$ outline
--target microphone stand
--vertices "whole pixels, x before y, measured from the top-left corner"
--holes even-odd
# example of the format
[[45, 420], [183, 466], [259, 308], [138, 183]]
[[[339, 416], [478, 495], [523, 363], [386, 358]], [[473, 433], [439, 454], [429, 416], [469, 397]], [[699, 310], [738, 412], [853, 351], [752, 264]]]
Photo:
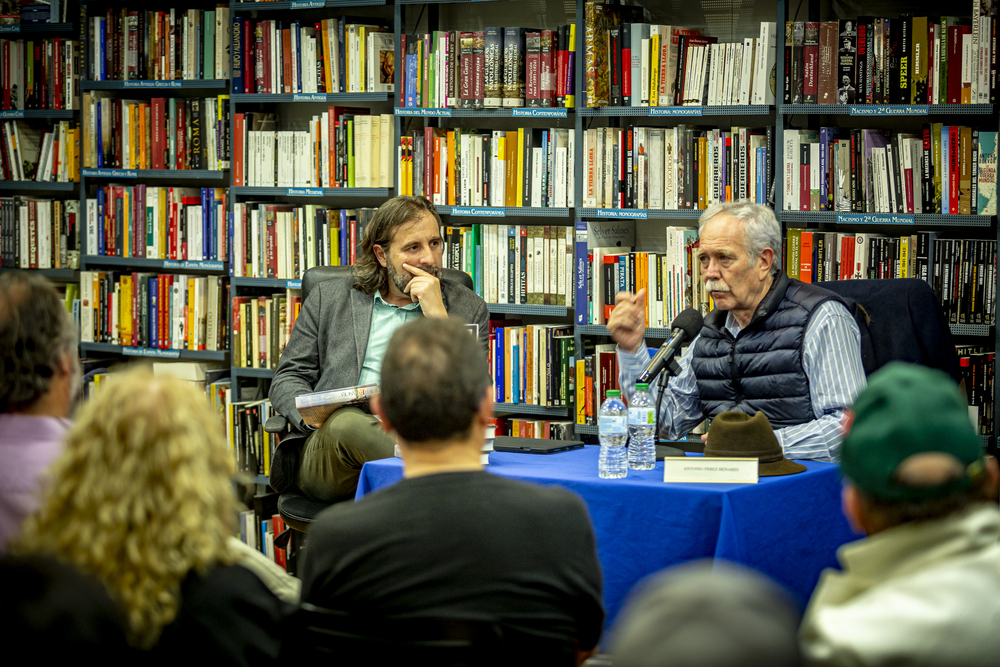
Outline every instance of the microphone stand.
[[656, 403], [656, 458], [660, 460], [665, 456], [684, 456], [687, 454], [682, 450], [672, 446], [659, 444], [661, 429], [661, 408], [662, 396], [670, 378], [680, 374], [680, 368], [675, 357], [668, 362], [666, 367], [659, 373], [658, 380], [658, 393]]

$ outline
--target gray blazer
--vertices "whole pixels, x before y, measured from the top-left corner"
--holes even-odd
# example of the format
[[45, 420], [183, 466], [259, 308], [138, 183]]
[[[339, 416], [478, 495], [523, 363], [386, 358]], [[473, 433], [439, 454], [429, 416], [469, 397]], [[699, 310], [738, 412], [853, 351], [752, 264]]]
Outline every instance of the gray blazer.
[[[300, 430], [307, 429], [295, 406], [295, 397], [305, 393], [342, 388], [356, 385], [360, 377], [370, 331], [374, 298], [353, 287], [354, 277], [346, 274], [323, 282], [314, 287], [303, 305], [281, 357], [268, 395], [274, 408]], [[488, 335], [489, 312], [483, 299], [463, 285], [443, 279], [441, 285], [443, 301], [449, 314], [479, 325], [480, 339], [485, 345]]]

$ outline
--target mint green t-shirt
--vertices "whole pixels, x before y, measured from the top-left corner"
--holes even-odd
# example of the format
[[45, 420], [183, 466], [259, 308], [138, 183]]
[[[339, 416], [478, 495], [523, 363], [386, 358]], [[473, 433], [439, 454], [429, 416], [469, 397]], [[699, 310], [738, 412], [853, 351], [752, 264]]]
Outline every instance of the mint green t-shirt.
[[370, 331], [361, 373], [358, 385], [379, 384], [381, 368], [387, 346], [394, 332], [404, 324], [422, 316], [420, 304], [416, 302], [400, 307], [387, 303], [382, 297], [377, 290], [374, 295], [374, 300]]

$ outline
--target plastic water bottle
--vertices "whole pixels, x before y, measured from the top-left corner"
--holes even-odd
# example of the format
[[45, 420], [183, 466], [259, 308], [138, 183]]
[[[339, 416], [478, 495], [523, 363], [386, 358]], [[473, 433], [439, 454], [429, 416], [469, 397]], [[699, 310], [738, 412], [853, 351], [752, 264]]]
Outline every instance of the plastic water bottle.
[[601, 449], [599, 460], [599, 478], [622, 478], [626, 476], [628, 471], [626, 444], [628, 434], [627, 425], [627, 409], [621, 399], [619, 390], [608, 390], [606, 399], [600, 408], [598, 424]]
[[629, 434], [628, 457], [628, 464], [631, 469], [638, 470], [652, 470], [655, 465], [656, 456], [654, 436], [655, 426], [655, 412], [653, 398], [649, 392], [647, 383], [637, 383], [636, 388], [628, 408], [628, 430]]

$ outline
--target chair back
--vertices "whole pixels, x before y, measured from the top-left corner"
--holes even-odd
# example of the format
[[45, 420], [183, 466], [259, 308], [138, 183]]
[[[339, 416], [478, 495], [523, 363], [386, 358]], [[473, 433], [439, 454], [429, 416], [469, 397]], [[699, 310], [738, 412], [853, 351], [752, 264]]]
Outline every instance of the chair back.
[[[528, 644], [511, 644], [505, 641], [505, 632], [498, 623], [431, 617], [399, 618], [377, 618], [326, 609], [303, 602], [300, 607], [286, 619], [287, 629], [280, 662], [284, 664], [324, 664], [377, 666], [410, 664], [440, 667], [487, 667], [504, 664], [561, 666], [572, 664], [572, 649], [568, 646], [559, 651], [539, 650]], [[522, 649], [526, 651], [515, 656], [511, 654]]]
[[949, 324], [943, 313], [937, 296], [925, 281], [917, 279], [877, 279], [821, 282], [816, 284], [860, 304], [868, 314], [871, 343], [874, 358], [873, 363], [865, 363], [866, 373], [870, 374], [891, 361], [905, 361], [943, 370], [957, 382], [961, 381], [959, 362]]
[[[352, 271], [352, 266], [317, 266], [306, 271], [302, 279], [302, 296], [304, 302], [315, 285], [335, 277], [348, 275]], [[475, 289], [474, 284], [471, 276], [463, 271], [449, 268], [442, 268], [440, 279], [461, 284], [471, 290]]]

